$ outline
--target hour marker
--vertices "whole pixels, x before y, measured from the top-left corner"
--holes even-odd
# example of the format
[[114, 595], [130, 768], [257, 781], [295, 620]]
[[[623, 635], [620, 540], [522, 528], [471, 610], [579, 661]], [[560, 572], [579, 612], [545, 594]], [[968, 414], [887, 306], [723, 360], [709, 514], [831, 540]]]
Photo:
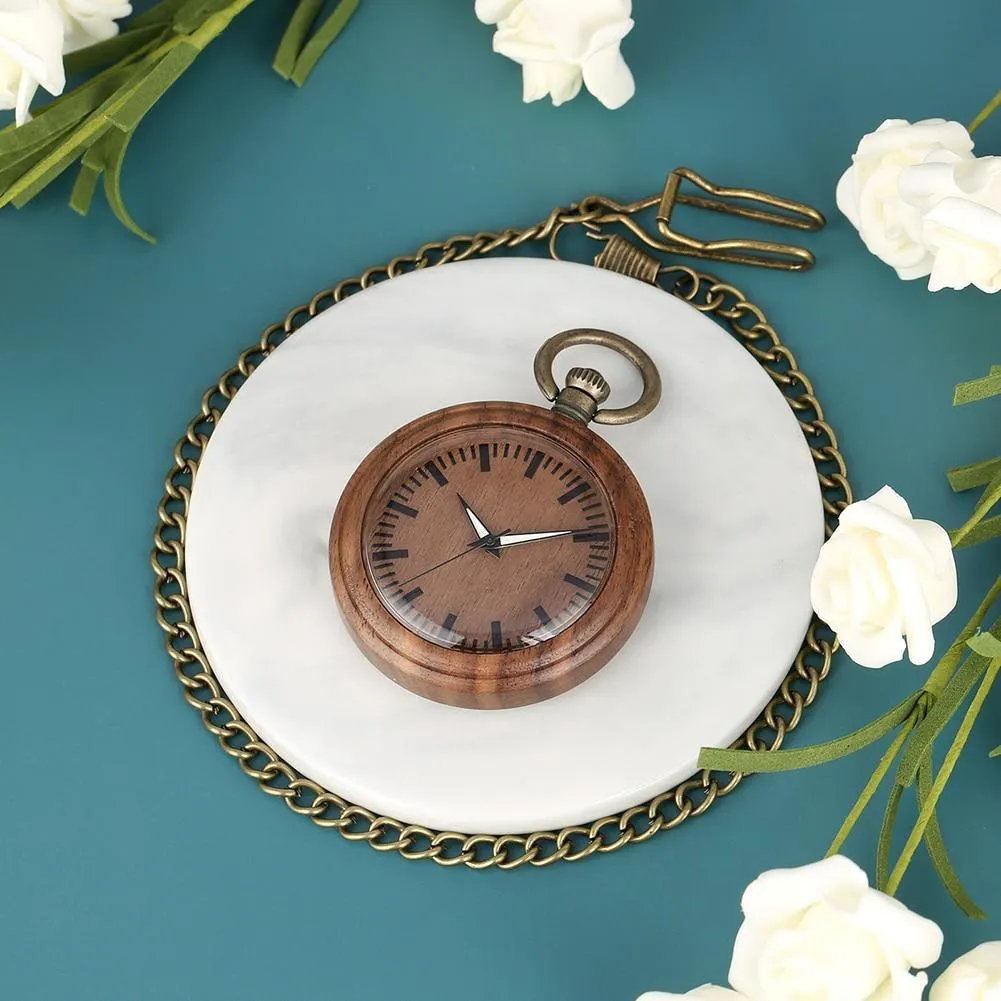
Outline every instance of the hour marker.
[[428, 463], [423, 467], [429, 475], [436, 481], [439, 486], [444, 486], [448, 484], [448, 479], [437, 464], [433, 461]]
[[573, 534], [573, 541], [590, 543], [597, 542], [607, 542], [609, 538], [609, 532], [595, 531], [593, 532], [584, 532]]
[[406, 549], [388, 549], [386, 550], [373, 550], [372, 557], [374, 561], [388, 561], [407, 558], [410, 552]]
[[550, 625], [551, 619], [544, 607], [540, 605], [534, 608], [534, 613], [542, 625]]
[[497, 620], [493, 620], [491, 623], [491, 646], [495, 649], [501, 648], [503, 643], [501, 627], [501, 623]]
[[400, 597], [400, 601], [404, 603], [411, 603], [423, 594], [423, 590], [419, 587], [415, 587], [410, 591], [404, 594]]
[[591, 490], [590, 484], [586, 482], [580, 482], [558, 498], [558, 502], [563, 506]]
[[596, 588], [594, 584], [570, 574], [565, 574], [563, 580], [567, 583], [574, 587], [586, 592], [591, 593], [595, 592]]
[[536, 450], [526, 468], [524, 474], [526, 478], [533, 479], [545, 456], [541, 451]]
[[415, 509], [399, 502], [392, 500], [387, 504], [387, 508], [411, 518], [416, 518], [419, 512]]
[[489, 445], [485, 442], [477, 446], [477, 450], [481, 472], [490, 472], [491, 466]]
[[444, 620], [441, 627], [447, 632], [451, 632], [452, 631], [457, 620], [457, 615], [454, 613], [449, 613]]

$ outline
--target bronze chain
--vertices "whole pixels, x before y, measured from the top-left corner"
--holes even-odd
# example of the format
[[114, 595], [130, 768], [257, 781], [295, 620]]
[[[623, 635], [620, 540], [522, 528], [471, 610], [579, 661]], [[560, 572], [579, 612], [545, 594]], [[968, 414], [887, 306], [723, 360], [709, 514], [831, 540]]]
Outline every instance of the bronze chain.
[[[377, 851], [396, 852], [406, 859], [432, 859], [440, 865], [506, 869], [574, 861], [643, 841], [701, 814], [737, 787], [742, 775], [703, 772], [643, 804], [587, 824], [522, 835], [468, 835], [407, 824], [353, 804], [298, 773], [256, 734], [225, 695], [201, 646], [188, 601], [184, 551], [187, 511], [200, 457], [223, 410], [256, 366], [306, 321], [355, 292], [415, 270], [478, 257], [535, 242], [549, 243], [551, 254], [556, 236], [565, 226], [581, 225], [594, 232], [606, 213], [598, 196], [591, 196], [568, 208], [557, 208], [534, 227], [464, 236], [424, 245], [415, 254], [399, 257], [325, 290], [269, 328], [203, 396], [200, 408], [174, 449], [172, 467], [165, 480], [151, 558], [157, 619], [166, 636], [166, 647], [185, 698], [226, 753], [267, 793], [320, 827], [334, 829], [346, 840], [365, 842]], [[852, 497], [843, 456], [810, 383], [761, 311], [736, 288], [686, 266], [666, 266], [660, 268], [657, 283], [701, 312], [720, 318], [767, 371], [795, 413], [810, 446], [822, 492], [828, 532]], [[777, 750], [813, 701], [829, 672], [836, 642], [824, 625], [814, 619], [788, 675], [759, 718], [733, 746], [764, 750]]]

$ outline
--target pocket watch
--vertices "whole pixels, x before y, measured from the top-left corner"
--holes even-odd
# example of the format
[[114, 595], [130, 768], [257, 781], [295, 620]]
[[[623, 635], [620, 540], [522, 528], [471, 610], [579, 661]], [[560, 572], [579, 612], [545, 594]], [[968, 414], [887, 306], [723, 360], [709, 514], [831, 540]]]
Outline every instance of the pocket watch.
[[[351, 477], [336, 506], [329, 535], [329, 563], [334, 593], [346, 626], [365, 656], [389, 678], [422, 697], [465, 708], [492, 709], [527, 705], [561, 694], [590, 677], [617, 653], [638, 623], [650, 590], [655, 545], [649, 509], [639, 483], [620, 455], [587, 424], [627, 424], [649, 414], [660, 400], [661, 380], [653, 361], [640, 347], [618, 334], [593, 328], [561, 331], [541, 345], [534, 362], [535, 379], [552, 408], [514, 402], [476, 402], [447, 407], [421, 417], [398, 429], [373, 449]], [[611, 389], [598, 370], [572, 367], [560, 391], [551, 370], [558, 352], [583, 343], [616, 350], [636, 366], [644, 382], [640, 398], [629, 407], [602, 409]]]

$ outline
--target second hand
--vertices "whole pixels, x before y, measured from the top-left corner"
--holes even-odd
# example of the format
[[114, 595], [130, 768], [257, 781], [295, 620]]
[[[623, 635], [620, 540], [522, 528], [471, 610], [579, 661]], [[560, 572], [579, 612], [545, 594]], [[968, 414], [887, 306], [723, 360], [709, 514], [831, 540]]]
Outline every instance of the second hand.
[[397, 586], [402, 587], [421, 577], [450, 563], [473, 551], [499, 545], [500, 538], [510, 533], [510, 529], [493, 535], [489, 535], [472, 543], [464, 550], [433, 566], [426, 569], [406, 580], [400, 582]]

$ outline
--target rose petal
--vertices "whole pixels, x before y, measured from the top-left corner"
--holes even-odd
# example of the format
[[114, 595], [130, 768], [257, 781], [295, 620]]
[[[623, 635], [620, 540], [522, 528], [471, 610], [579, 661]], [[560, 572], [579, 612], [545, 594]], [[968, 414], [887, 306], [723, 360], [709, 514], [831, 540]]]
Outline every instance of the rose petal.
[[494, 24], [508, 17], [521, 0], [475, 0], [475, 15], [482, 23]]
[[600, 38], [600, 47], [617, 44], [632, 28], [630, 0], [571, 0], [525, 0], [525, 6], [556, 50], [567, 60], [582, 61], [595, 51], [594, 40]]
[[682, 1001], [686, 998], [694, 998], [700, 1001], [747, 1001], [737, 991], [711, 984], [706, 984], [691, 990], [684, 994], [656, 991], [650, 991], [640, 995], [637, 1001]]
[[845, 856], [833, 856], [801, 867], [771, 870], [762, 874], [749, 885], [742, 896], [741, 907], [746, 917], [766, 926], [780, 923], [822, 899], [834, 899], [846, 903], [855, 899], [868, 888], [868, 878], [861, 868]]
[[582, 82], [582, 76], [580, 70], [572, 64], [566, 64], [535, 62], [526, 62], [523, 66], [523, 101], [530, 102], [550, 95], [555, 107], [575, 97], [580, 90]]
[[947, 616], [956, 606], [958, 598], [957, 572], [954, 552], [948, 532], [938, 524], [925, 520], [916, 520], [913, 527], [930, 556], [933, 566], [934, 587], [927, 590], [925, 596], [932, 622], [937, 623]]
[[604, 49], [587, 59], [582, 68], [583, 80], [587, 88], [605, 107], [614, 110], [626, 103], [635, 94], [635, 84], [634, 79], [617, 46]]
[[996, 1001], [1001, 995], [1001, 942], [994, 941], [981, 944], [949, 965], [932, 986], [928, 1001]]
[[842, 175], [838, 182], [836, 189], [836, 204], [839, 209], [857, 230], [860, 228], [860, 223], [858, 207], [858, 196], [856, 180], [856, 171], [850, 166]]
[[894, 621], [881, 628], [873, 627], [856, 631], [842, 630], [837, 633], [840, 644], [851, 660], [859, 666], [872, 669], [878, 669], [900, 661], [904, 656], [906, 645], [898, 623]]
[[881, 489], [867, 499], [867, 502], [879, 506], [901, 518], [912, 518], [911, 510], [905, 499], [888, 485], [884, 485]]
[[935, 922], [912, 911], [899, 901], [881, 892], [873, 891], [864, 896], [859, 902], [856, 917], [857, 922], [902, 958], [908, 968], [924, 969], [939, 960], [943, 943], [943, 932]]

